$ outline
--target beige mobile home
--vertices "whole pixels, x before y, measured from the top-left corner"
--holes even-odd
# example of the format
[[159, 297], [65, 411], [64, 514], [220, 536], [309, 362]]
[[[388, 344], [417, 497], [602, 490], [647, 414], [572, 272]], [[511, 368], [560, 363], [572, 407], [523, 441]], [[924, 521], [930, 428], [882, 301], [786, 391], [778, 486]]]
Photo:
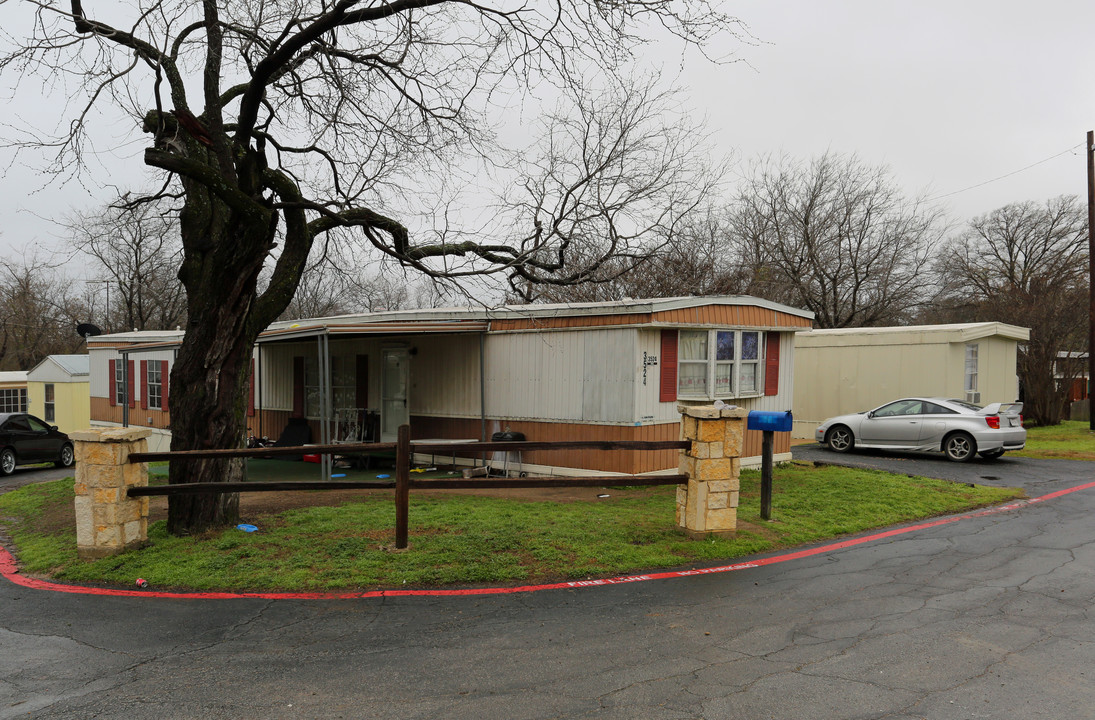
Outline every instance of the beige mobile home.
[[911, 395], [957, 398], [980, 404], [1018, 399], [1017, 345], [1029, 339], [1029, 329], [993, 322], [961, 324], [816, 330], [797, 334], [795, 351], [794, 438], [813, 438], [814, 429], [828, 417], [871, 409], [888, 401]]
[[[477, 440], [508, 430], [532, 440], [678, 440], [678, 403], [709, 404], [719, 400], [753, 410], [790, 410], [793, 389], [794, 333], [810, 328], [813, 314], [749, 296], [631, 300], [618, 302], [394, 311], [276, 323], [260, 336], [254, 358], [249, 424], [256, 434], [277, 438], [289, 424], [306, 425], [312, 442], [352, 440], [392, 441], [400, 424], [410, 424], [412, 439]], [[172, 353], [155, 344], [128, 347], [124, 366], [116, 336], [94, 337], [105, 351], [92, 353], [92, 375], [104, 379], [92, 387], [93, 415], [119, 422], [119, 409], [128, 404], [128, 423], [140, 426], [152, 414], [140, 409], [145, 389], [130, 379], [128, 393], [120, 368], [129, 367], [129, 377], [143, 378], [143, 353]], [[536, 473], [566, 471], [642, 473], [676, 469], [677, 451], [639, 453], [559, 452], [526, 453], [520, 460], [522, 470]], [[761, 434], [749, 432], [742, 462], [759, 463]], [[776, 434], [775, 459], [790, 459], [789, 436]]]

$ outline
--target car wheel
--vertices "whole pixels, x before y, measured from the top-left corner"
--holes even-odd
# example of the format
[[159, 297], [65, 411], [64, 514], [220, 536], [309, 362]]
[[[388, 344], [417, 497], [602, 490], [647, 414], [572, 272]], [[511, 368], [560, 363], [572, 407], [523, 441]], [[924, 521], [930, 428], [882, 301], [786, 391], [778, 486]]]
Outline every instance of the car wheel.
[[1002, 449], [995, 449], [997, 450], [979, 452], [978, 454], [983, 458], [990, 460], [998, 458], [1002, 456], [1006, 452]]
[[16, 466], [16, 458], [13, 450], [9, 448], [5, 448], [0, 454], [0, 475], [6, 476], [11, 474], [14, 470]]
[[54, 465], [59, 468], [64, 468], [71, 467], [74, 463], [74, 450], [71, 444], [66, 443], [62, 448], [60, 453], [59, 460], [54, 462]]
[[825, 437], [825, 441], [829, 449], [835, 452], [842, 453], [848, 452], [854, 448], [855, 441], [853, 433], [848, 427], [841, 425], [837, 425], [829, 429]]
[[976, 453], [976, 443], [972, 436], [966, 433], [959, 432], [949, 436], [944, 440], [943, 449], [947, 459], [956, 462], [966, 462], [972, 459]]

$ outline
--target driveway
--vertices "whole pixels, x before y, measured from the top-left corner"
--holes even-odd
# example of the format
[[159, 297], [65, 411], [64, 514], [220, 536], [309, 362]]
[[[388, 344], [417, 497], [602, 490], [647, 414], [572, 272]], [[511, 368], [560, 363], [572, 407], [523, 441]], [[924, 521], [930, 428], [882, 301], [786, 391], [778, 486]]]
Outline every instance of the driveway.
[[916, 475], [960, 482], [1024, 488], [1030, 496], [1041, 494], [1083, 479], [1092, 479], [1095, 472], [1095, 463], [1087, 461], [1030, 459], [1006, 454], [995, 460], [989, 460], [979, 457], [967, 463], [956, 463], [945, 459], [942, 454], [928, 453], [908, 453], [866, 450], [858, 450], [843, 454], [833, 452], [817, 444], [792, 446], [793, 459], [839, 465], [883, 470], [894, 473]]
[[[494, 718], [727, 719], [1095, 718], [1095, 626], [1090, 605], [1095, 594], [1095, 489], [1085, 488], [1062, 496], [883, 536], [764, 566], [664, 580], [510, 595], [384, 598], [334, 601], [200, 600], [89, 596], [30, 590], [0, 579], [0, 718], [263, 718], [490, 719]], [[951, 466], [923, 458], [851, 456], [848, 462], [886, 462], [922, 475], [929, 466], [964, 481], [979, 471], [1028, 488], [1034, 496], [1088, 486], [1095, 464], [1010, 459], [990, 465]]]
[[36, 465], [34, 466], [17, 467], [11, 475], [7, 476], [0, 475], [0, 493], [6, 492], [28, 484], [53, 480], [73, 476], [76, 468], [57, 468], [52, 465]]

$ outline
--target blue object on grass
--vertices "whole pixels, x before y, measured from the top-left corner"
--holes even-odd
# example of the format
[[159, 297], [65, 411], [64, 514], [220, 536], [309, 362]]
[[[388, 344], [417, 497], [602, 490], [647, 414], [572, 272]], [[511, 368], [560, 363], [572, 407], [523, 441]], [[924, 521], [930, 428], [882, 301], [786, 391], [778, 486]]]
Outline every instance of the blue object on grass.
[[384, 479], [392, 477], [388, 474], [379, 474], [375, 477], [377, 477], [377, 479]]
[[337, 478], [343, 478], [347, 476], [344, 474], [332, 474], [331, 477], [332, 479]]
[[236, 528], [245, 532], [254, 532], [258, 529], [257, 526], [249, 524], [239, 524]]

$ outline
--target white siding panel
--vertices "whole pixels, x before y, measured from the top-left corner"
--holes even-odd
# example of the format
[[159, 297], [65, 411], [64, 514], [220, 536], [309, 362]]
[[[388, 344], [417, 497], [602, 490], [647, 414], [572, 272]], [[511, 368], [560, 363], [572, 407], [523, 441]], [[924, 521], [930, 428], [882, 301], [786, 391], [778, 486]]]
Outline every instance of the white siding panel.
[[532, 418], [555, 421], [625, 423], [633, 423], [633, 376], [634, 329], [598, 329], [549, 332], [498, 334], [488, 336], [486, 358], [487, 416], [507, 418]]
[[635, 360], [636, 332], [630, 329], [620, 330], [585, 332], [582, 383], [582, 420], [595, 422], [634, 423], [634, 386], [637, 364]]
[[479, 388], [479, 335], [454, 335], [424, 337], [415, 341], [413, 345], [417, 350], [410, 360], [410, 407], [411, 413], [447, 417], [479, 417], [481, 402]]

